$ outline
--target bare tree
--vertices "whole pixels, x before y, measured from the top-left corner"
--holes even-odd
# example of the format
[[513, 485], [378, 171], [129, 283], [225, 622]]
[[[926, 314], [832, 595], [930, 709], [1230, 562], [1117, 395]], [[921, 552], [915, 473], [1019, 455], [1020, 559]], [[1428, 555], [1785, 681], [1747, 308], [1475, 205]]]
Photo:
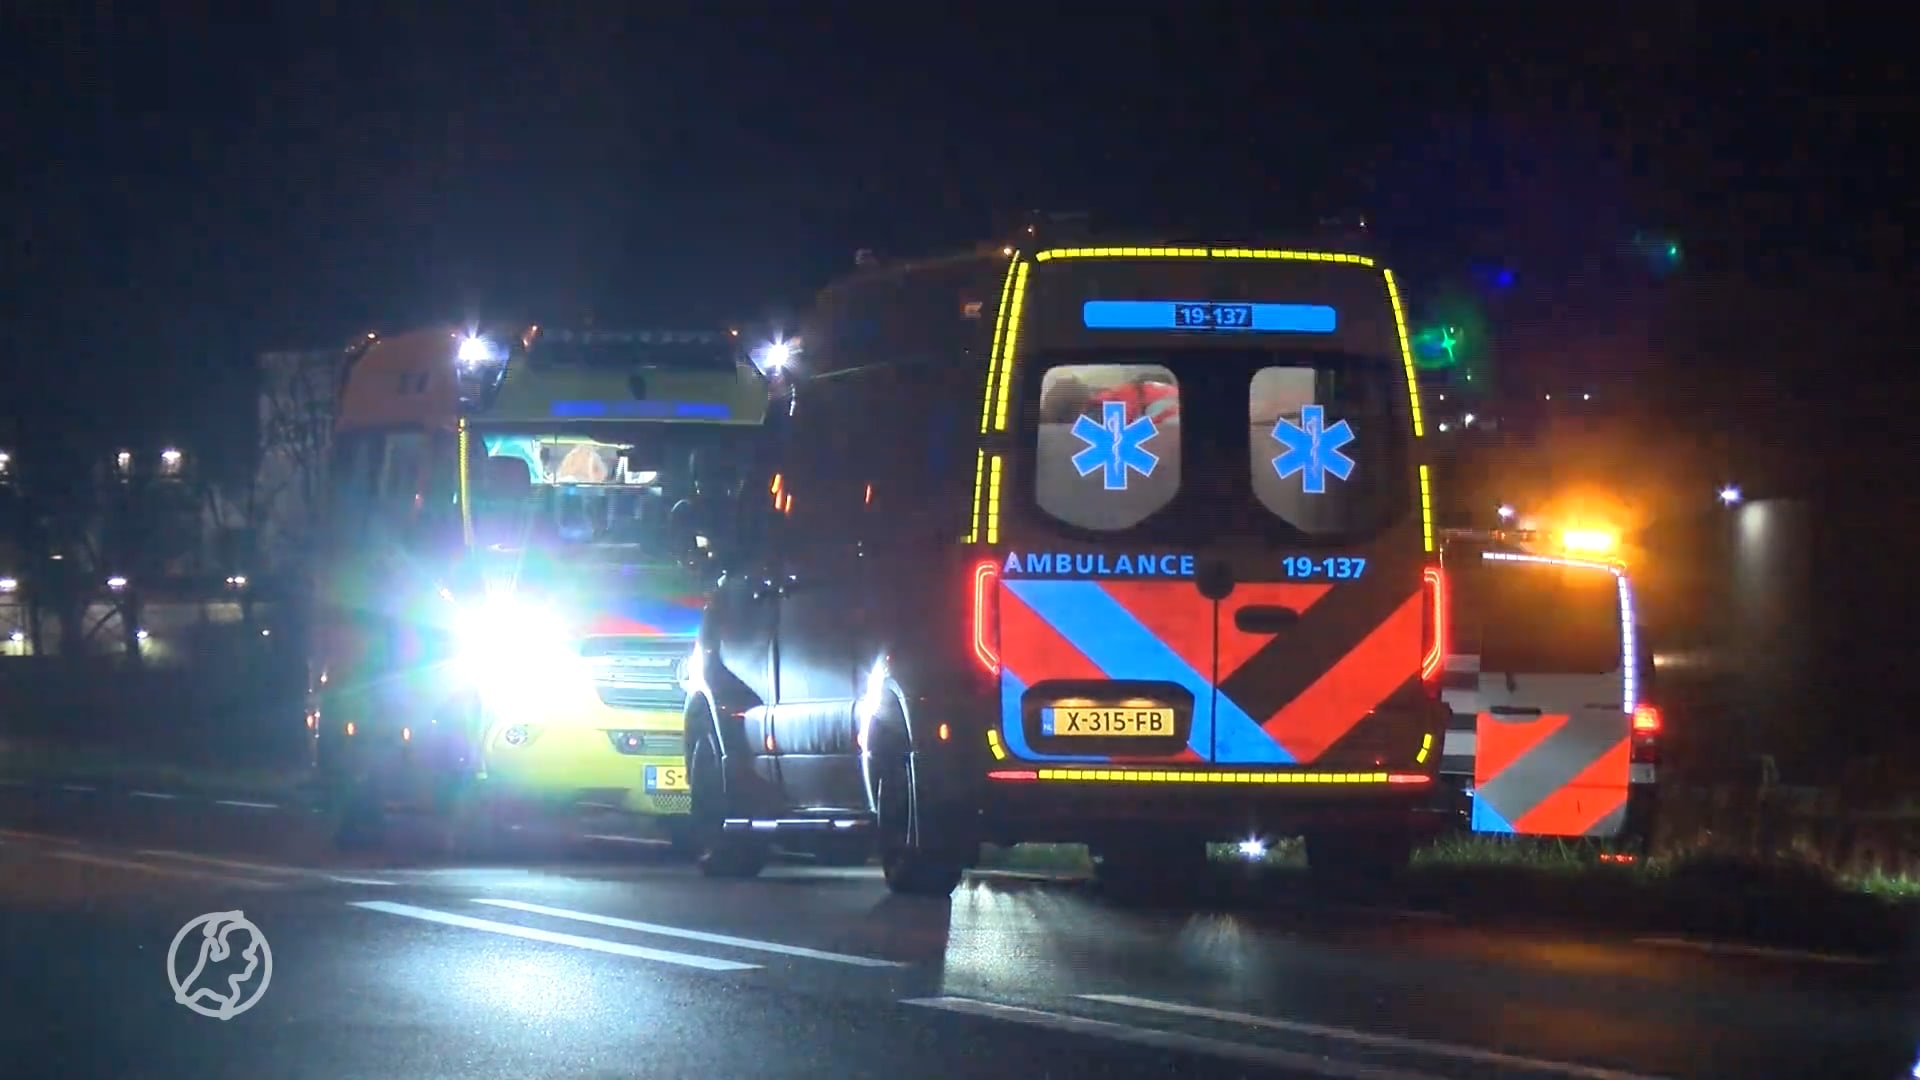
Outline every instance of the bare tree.
[[260, 456], [257, 470], [242, 502], [244, 520], [255, 532], [256, 550], [270, 568], [300, 559], [321, 507], [341, 370], [349, 354], [339, 350], [264, 353], [260, 361]]

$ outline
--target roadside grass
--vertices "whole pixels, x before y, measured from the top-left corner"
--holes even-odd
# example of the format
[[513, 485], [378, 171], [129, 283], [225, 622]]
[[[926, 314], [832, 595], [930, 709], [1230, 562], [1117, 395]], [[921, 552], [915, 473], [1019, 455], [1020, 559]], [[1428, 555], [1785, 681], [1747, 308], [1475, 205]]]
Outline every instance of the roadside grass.
[[12, 740], [0, 740], [0, 779], [41, 781], [55, 783], [92, 783], [119, 788], [182, 794], [270, 800], [293, 799], [304, 792], [310, 781], [309, 770], [301, 768], [232, 767], [206, 766], [142, 759], [112, 749], [89, 747], [64, 747]]

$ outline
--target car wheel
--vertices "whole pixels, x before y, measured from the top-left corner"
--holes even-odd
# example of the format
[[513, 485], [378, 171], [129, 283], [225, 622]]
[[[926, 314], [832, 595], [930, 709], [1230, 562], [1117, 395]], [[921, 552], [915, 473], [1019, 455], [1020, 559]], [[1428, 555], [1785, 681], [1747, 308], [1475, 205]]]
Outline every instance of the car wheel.
[[910, 846], [914, 803], [905, 752], [887, 755], [878, 779], [878, 804], [880, 808], [880, 858], [884, 881], [894, 894], [945, 898], [951, 895], [964, 876], [965, 866], [961, 860], [938, 849]]
[[758, 875], [768, 862], [771, 851], [766, 843], [754, 836], [728, 834], [723, 827], [727, 809], [721, 760], [712, 735], [703, 732], [693, 746], [689, 764], [692, 811], [687, 827], [688, 844], [702, 873], [708, 877], [748, 878]]

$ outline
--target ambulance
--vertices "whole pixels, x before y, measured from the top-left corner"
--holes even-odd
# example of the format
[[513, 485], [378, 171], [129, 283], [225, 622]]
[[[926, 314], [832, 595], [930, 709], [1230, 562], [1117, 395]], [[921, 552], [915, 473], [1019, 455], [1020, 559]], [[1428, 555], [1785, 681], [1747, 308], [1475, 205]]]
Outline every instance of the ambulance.
[[438, 326], [368, 342], [346, 367], [334, 437], [329, 526], [319, 578], [323, 617], [315, 661], [320, 702], [316, 733], [321, 772], [342, 811], [341, 841], [360, 847], [378, 840], [388, 808], [478, 811], [465, 819], [485, 826], [554, 813], [600, 812], [676, 838], [689, 806], [682, 727], [685, 675], [711, 574], [705, 563], [707, 508], [735, 485], [768, 404], [767, 380], [729, 333], [548, 326], [484, 332]]
[[1146, 243], [989, 250], [861, 270], [825, 290], [808, 319], [731, 536], [698, 639], [686, 717], [695, 847], [709, 875], [756, 874], [773, 846], [824, 834], [871, 846], [895, 892], [947, 895], [986, 843], [1085, 843], [1103, 880], [1124, 888], [1196, 879], [1214, 843], [1303, 834], [1316, 873], [1376, 881], [1408, 860], [1418, 813], [1433, 791], [1447, 715], [1439, 700], [1445, 605], [1420, 404], [1396, 276], [1367, 254], [1335, 248]]
[[1477, 834], [1594, 840], [1627, 856], [1643, 848], [1651, 833], [1663, 718], [1655, 692], [1652, 656], [1626, 563], [1611, 555], [1618, 539], [1604, 529], [1444, 531], [1442, 540], [1451, 595], [1451, 626], [1442, 693], [1451, 717], [1443, 748], [1442, 783], [1467, 826]]

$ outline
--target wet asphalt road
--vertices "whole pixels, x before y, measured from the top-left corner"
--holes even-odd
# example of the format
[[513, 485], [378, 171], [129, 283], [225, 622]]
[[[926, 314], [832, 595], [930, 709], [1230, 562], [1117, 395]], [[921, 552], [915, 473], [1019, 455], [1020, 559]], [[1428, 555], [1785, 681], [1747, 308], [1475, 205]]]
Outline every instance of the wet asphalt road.
[[[1343, 912], [1279, 905], [1252, 912], [1139, 911], [1112, 906], [1085, 885], [977, 875], [947, 903], [889, 898], [874, 871], [784, 866], [750, 882], [707, 881], [648, 845], [548, 831], [482, 866], [417, 838], [390, 855], [348, 860], [330, 851], [317, 818], [298, 810], [105, 790], [0, 786], [0, 958], [6, 974], [0, 1052], [7, 1076], [221, 1077], [924, 1076], [1681, 1077], [1907, 1077], [1920, 1045], [1920, 1019], [1894, 965], [1478, 926], [1385, 911]], [[272, 950], [271, 984], [251, 1009], [224, 1022], [180, 1006], [168, 981], [168, 946], [185, 922], [202, 913], [237, 909], [261, 929]], [[217, 958], [188, 991], [242, 970]]]

